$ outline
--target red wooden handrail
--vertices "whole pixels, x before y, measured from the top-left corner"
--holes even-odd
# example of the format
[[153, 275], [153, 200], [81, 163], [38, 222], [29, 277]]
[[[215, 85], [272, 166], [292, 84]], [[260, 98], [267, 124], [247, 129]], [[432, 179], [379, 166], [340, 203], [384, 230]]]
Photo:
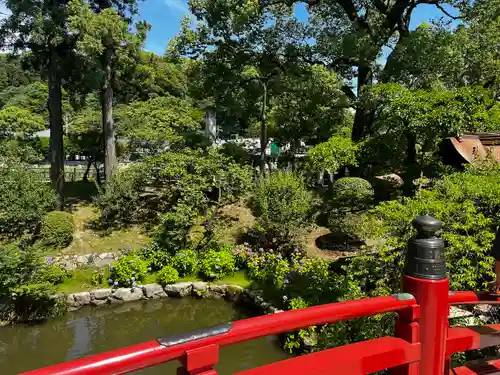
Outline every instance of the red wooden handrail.
[[[115, 350], [28, 372], [23, 375], [91, 375], [122, 374], [182, 358], [186, 353], [191, 352], [214, 345], [219, 346], [225, 346], [308, 327], [390, 312], [398, 312], [415, 304], [415, 300], [411, 295], [405, 294], [379, 297], [328, 304], [236, 321], [225, 327], [221, 326], [215, 327], [212, 332], [206, 331], [210, 336], [196, 339], [204, 334], [195, 333], [167, 338], [152, 341]], [[191, 340], [185, 342], [181, 342], [187, 338]], [[172, 346], [161, 345], [165, 343]], [[177, 342], [180, 344], [170, 345]]]
[[398, 312], [395, 330], [396, 337], [384, 337], [322, 351], [252, 369], [236, 375], [329, 375], [333, 373], [356, 375], [362, 375], [389, 368], [392, 375], [493, 374], [500, 366], [500, 361], [491, 361], [482, 365], [462, 366], [455, 370], [450, 369], [452, 353], [500, 345], [500, 325], [458, 328], [448, 328], [448, 314], [450, 305], [469, 304], [500, 304], [500, 297], [486, 293], [466, 292], [449, 292], [444, 253], [444, 241], [434, 235], [441, 225], [435, 218], [423, 216], [415, 219], [413, 223], [418, 233], [409, 242], [402, 285], [405, 293], [392, 296], [370, 298], [329, 304], [242, 320], [180, 335], [172, 336], [28, 372], [23, 375], [114, 375], [123, 374], [174, 360], [182, 362], [177, 375], [216, 375], [214, 368], [218, 361], [220, 347], [308, 327], [390, 312]]
[[451, 292], [450, 290], [448, 297], [448, 303], [451, 305], [477, 304], [500, 304], [500, 296], [492, 294], [488, 292], [481, 292], [463, 291]]

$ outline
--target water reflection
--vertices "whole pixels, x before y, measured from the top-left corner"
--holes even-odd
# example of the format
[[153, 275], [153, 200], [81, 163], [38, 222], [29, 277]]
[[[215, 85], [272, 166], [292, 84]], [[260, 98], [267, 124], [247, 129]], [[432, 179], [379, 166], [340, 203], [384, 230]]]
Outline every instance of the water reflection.
[[[223, 301], [217, 300], [171, 299], [167, 300], [141, 301], [103, 307], [83, 309], [39, 325], [22, 325], [0, 328], [0, 366], [2, 375], [11, 375], [45, 366], [150, 340], [162, 336], [179, 333], [242, 318], [242, 312], [234, 309], [232, 305]], [[220, 363], [217, 367], [220, 375], [228, 375], [285, 358], [285, 354], [279, 348], [274, 338], [266, 338], [221, 349]], [[175, 374], [178, 363], [171, 363], [143, 370], [137, 373], [143, 375]]]

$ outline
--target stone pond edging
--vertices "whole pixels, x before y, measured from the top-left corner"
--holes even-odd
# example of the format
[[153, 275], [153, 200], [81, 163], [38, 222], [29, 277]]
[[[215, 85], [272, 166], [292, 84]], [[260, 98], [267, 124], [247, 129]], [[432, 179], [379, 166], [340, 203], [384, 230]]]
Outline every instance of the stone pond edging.
[[81, 255], [70, 255], [56, 256], [52, 257], [52, 261], [64, 267], [68, 270], [72, 270], [80, 266], [89, 266], [102, 267], [110, 265], [119, 259], [120, 254], [117, 252], [106, 252], [104, 253], [93, 253]]
[[275, 313], [283, 311], [277, 309], [264, 300], [262, 296], [263, 292], [258, 290], [249, 290], [237, 285], [215, 284], [203, 282], [182, 282], [180, 283], [170, 284], [163, 286], [159, 284], [152, 284], [140, 285], [134, 288], [114, 288], [98, 289], [91, 291], [66, 294], [57, 296], [65, 298], [69, 311], [73, 311], [85, 306], [98, 306], [117, 303], [164, 298], [180, 298], [184, 297], [207, 298], [215, 298], [224, 299], [235, 302], [242, 302], [250, 307], [263, 313]]

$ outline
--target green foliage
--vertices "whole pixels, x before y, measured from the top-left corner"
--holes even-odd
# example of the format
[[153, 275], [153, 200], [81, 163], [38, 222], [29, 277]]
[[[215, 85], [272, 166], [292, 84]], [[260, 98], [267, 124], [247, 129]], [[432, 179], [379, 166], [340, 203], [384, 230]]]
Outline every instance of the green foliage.
[[0, 138], [12, 138], [18, 136], [25, 137], [32, 134], [37, 131], [44, 130], [45, 128], [45, 123], [43, 117], [33, 113], [26, 109], [12, 106], [8, 106], [0, 110]]
[[3, 298], [5, 304], [2, 310], [2, 320], [17, 320], [26, 321], [43, 319], [61, 312], [61, 302], [53, 297], [55, 293], [55, 288], [51, 282], [59, 282], [63, 279], [64, 271], [60, 270], [50, 264], [44, 264], [42, 260], [41, 255], [37, 249], [16, 243], [11, 243], [6, 245], [2, 245], [0, 251], [0, 297]]
[[324, 171], [326, 170], [332, 173], [338, 172], [341, 167], [358, 165], [356, 159], [358, 148], [349, 138], [338, 136], [333, 136], [328, 141], [318, 144], [307, 152], [307, 166], [314, 171]]
[[[207, 152], [187, 150], [183, 152], [171, 152], [148, 158], [141, 162], [117, 171], [115, 175], [107, 184], [105, 191], [101, 191], [95, 202], [101, 211], [101, 220], [108, 225], [123, 224], [140, 222], [158, 225], [157, 237], [160, 245], [172, 253], [185, 247], [186, 235], [198, 215], [203, 214], [214, 203], [225, 204], [236, 200], [248, 191], [251, 183], [251, 171], [213, 150]], [[146, 186], [156, 187], [154, 193], [145, 193]]]
[[283, 258], [281, 254], [276, 254], [271, 250], [260, 256], [254, 256], [249, 259], [248, 264], [249, 274], [252, 279], [264, 282], [268, 282], [277, 287], [281, 287], [289, 282], [288, 276], [290, 271], [290, 266], [288, 260]]
[[134, 287], [136, 283], [142, 281], [148, 272], [148, 263], [135, 254], [130, 254], [121, 257], [117, 262], [113, 263], [110, 277], [110, 285], [128, 287], [130, 286]]
[[139, 250], [138, 255], [148, 263], [150, 270], [157, 271], [161, 269], [167, 265], [171, 263], [171, 256], [167, 250], [161, 247], [154, 241], [152, 244]]
[[94, 200], [95, 205], [100, 209], [100, 219], [103, 224], [108, 225], [117, 225], [134, 223], [140, 219], [142, 205], [141, 198], [141, 193], [144, 187], [146, 174], [141, 163], [126, 168], [117, 170], [111, 180], [107, 181], [105, 189], [100, 189], [98, 195]]
[[169, 265], [167, 265], [160, 270], [157, 275], [157, 280], [159, 284], [165, 285], [175, 283], [179, 278], [179, 274], [177, 270], [173, 267]]
[[41, 282], [47, 282], [53, 285], [58, 285], [63, 283], [66, 279], [70, 277], [70, 272], [67, 270], [56, 264], [51, 263], [47, 263], [41, 266], [39, 270], [39, 274], [37, 275], [37, 279]]
[[201, 121], [203, 118], [203, 113], [192, 105], [188, 100], [176, 98], [171, 96], [165, 96], [151, 99], [143, 102], [136, 102], [129, 105], [118, 106], [116, 113], [116, 122], [119, 130], [119, 134], [129, 139], [129, 147], [133, 150], [140, 147], [148, 149], [151, 154], [157, 154], [163, 152], [167, 143], [172, 148], [181, 148], [185, 146], [187, 137], [193, 133], [201, 132]]
[[7, 236], [17, 236], [27, 232], [33, 231], [46, 212], [54, 208], [57, 198], [54, 192], [41, 178], [38, 174], [29, 172], [22, 166], [6, 165], [0, 169], [0, 234]]
[[203, 276], [209, 280], [220, 279], [225, 276], [232, 275], [235, 271], [235, 258], [232, 253], [224, 250], [218, 251], [214, 250], [210, 250], [204, 254], [200, 261], [200, 271]]
[[353, 177], [346, 177], [338, 180], [333, 184], [331, 191], [331, 198], [328, 203], [329, 208], [334, 211], [332, 214], [341, 214], [347, 211], [357, 211], [366, 209], [373, 203], [374, 195], [374, 191], [371, 185], [368, 181], [361, 178]]
[[188, 249], [189, 250], [182, 250], [176, 253], [172, 260], [172, 265], [178, 272], [180, 277], [182, 277], [194, 274], [197, 270], [198, 266], [198, 257], [196, 252]]
[[[415, 233], [410, 223], [417, 215], [430, 214], [444, 223], [440, 235], [446, 242], [446, 257], [451, 289], [458, 290], [479, 290], [485, 288], [492, 275], [493, 258], [489, 256], [489, 250], [494, 236], [491, 230], [492, 222], [472, 200], [463, 200], [461, 193], [457, 196], [456, 192], [460, 190], [463, 179], [458, 175], [453, 175], [437, 183], [437, 187], [430, 191], [422, 190], [413, 198], [407, 198], [400, 201], [391, 201], [382, 203], [364, 217], [363, 225], [358, 228], [360, 238], [377, 238], [376, 254], [357, 257], [348, 267], [348, 272], [358, 278], [363, 289], [375, 295], [384, 295], [399, 290], [399, 276], [401, 272], [408, 240]], [[482, 181], [488, 186], [487, 178], [475, 180], [478, 194], [484, 191]], [[465, 190], [467, 194], [471, 194], [472, 190]], [[468, 189], [475, 188], [469, 184]]]
[[221, 153], [233, 159], [237, 162], [241, 164], [251, 164], [251, 157], [248, 151], [241, 146], [235, 143], [231, 142], [226, 142], [221, 148]]
[[58, 249], [66, 247], [72, 242], [75, 229], [75, 226], [72, 214], [67, 212], [58, 211], [54, 211], [46, 214], [42, 221], [40, 233], [41, 241], [43, 245]]
[[254, 200], [254, 204], [258, 220], [258, 227], [255, 229], [261, 234], [258, 234], [261, 245], [265, 247], [271, 246], [280, 251], [291, 251], [297, 245], [297, 236], [301, 231], [306, 229], [312, 222], [312, 198], [304, 183], [303, 179], [297, 175], [290, 172], [277, 172], [260, 181], [256, 189]]
[[105, 273], [104, 268], [100, 268], [93, 271], [91, 277], [91, 284], [94, 286], [98, 286], [102, 285], [105, 278]]

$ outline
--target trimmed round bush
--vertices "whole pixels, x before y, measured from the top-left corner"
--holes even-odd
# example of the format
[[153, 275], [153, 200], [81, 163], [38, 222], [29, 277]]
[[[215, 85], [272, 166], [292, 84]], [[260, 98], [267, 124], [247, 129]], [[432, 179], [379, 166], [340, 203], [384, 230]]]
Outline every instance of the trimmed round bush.
[[235, 256], [231, 252], [225, 251], [221, 251], [209, 250], [202, 259], [200, 263], [200, 271], [203, 276], [208, 279], [220, 279], [225, 276], [233, 274], [235, 270], [235, 262], [236, 264]]
[[40, 236], [42, 244], [46, 246], [50, 246], [56, 248], [63, 248], [68, 246], [72, 241], [75, 228], [73, 217], [71, 213], [59, 211], [54, 211], [46, 214], [42, 221]]
[[157, 282], [163, 285], [174, 283], [179, 280], [179, 274], [177, 270], [173, 267], [169, 265], [167, 265], [160, 270], [157, 275]]
[[194, 274], [197, 270], [198, 262], [197, 253], [192, 250], [182, 250], [177, 252], [172, 259], [172, 265], [178, 272], [181, 277]]
[[110, 267], [111, 275], [108, 281], [109, 284], [116, 287], [120, 286], [133, 287], [136, 283], [144, 280], [148, 270], [148, 263], [135, 254], [129, 255], [121, 258]]
[[346, 177], [340, 179], [335, 182], [332, 188], [332, 202], [335, 208], [347, 207], [358, 208], [362, 208], [373, 202], [374, 191], [370, 183], [365, 179], [354, 177]]

